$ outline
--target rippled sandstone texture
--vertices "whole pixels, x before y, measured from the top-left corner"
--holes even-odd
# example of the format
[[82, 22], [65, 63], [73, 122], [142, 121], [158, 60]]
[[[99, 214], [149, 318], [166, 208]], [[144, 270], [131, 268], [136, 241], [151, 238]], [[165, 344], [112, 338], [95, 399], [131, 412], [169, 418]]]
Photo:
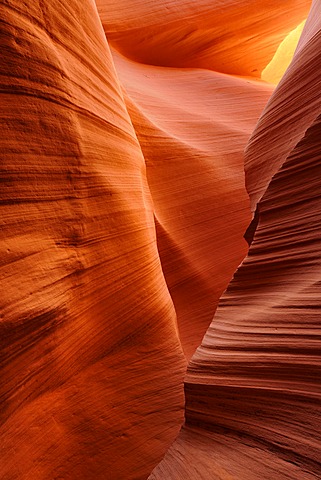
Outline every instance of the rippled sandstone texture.
[[[281, 41], [307, 15], [310, 1], [280, 2], [252, 2], [219, 1], [215, 6], [208, 0], [197, 2], [171, 0], [147, 2], [138, 0], [123, 1], [97, 0], [97, 6], [108, 41], [111, 46], [117, 72], [125, 93], [126, 104], [145, 158], [148, 181], [153, 200], [159, 252], [166, 281], [175, 306], [182, 345], [188, 359], [195, 351], [212, 319], [218, 300], [247, 251], [247, 246], [242, 238], [250, 219], [248, 207], [248, 196], [244, 188], [243, 150], [258, 118], [272, 91], [272, 85], [256, 81], [265, 66], [269, 63]], [[291, 16], [287, 13], [291, 4]]]
[[147, 182], [144, 159], [127, 111], [95, 5], [89, 1], [17, 2], [1, 4], [2, 33], [1, 86], [1, 281], [1, 406], [0, 479], [105, 479], [146, 478], [177, 433], [182, 421], [183, 396], [182, 385], [185, 363], [177, 333], [175, 311], [163, 276], [157, 249], [152, 200]]
[[[219, 2], [213, 10], [213, 2], [111, 2], [84, 0], [28, 2], [9, 0], [0, 5], [1, 31], [1, 230], [1, 375], [0, 480], [84, 479], [131, 480], [146, 479], [177, 434], [183, 419], [183, 382], [186, 360], [200, 343], [215, 310], [217, 301], [247, 251], [242, 236], [251, 218], [243, 175], [243, 150], [274, 87], [258, 80], [281, 40], [305, 18], [310, 2], [254, 2]], [[219, 312], [190, 365], [186, 386], [186, 427], [150, 478], [175, 479], [182, 478], [316, 478], [318, 457], [317, 386], [317, 270], [316, 249], [317, 197], [313, 208], [306, 182], [317, 181], [317, 123], [302, 137], [319, 113], [317, 59], [319, 5], [315, 3], [295, 60], [259, 122], [246, 152], [247, 185], [254, 211], [260, 198], [260, 222], [249, 254], [222, 300]], [[297, 196], [303, 201], [301, 216], [288, 200]], [[300, 111], [297, 107], [301, 90], [310, 94]], [[295, 232], [292, 248], [288, 247], [288, 221]], [[287, 251], [290, 263], [279, 261], [280, 252]], [[300, 187], [295, 173], [301, 164]], [[279, 171], [280, 180], [270, 180]], [[303, 439], [303, 419], [307, 434]]]
[[320, 68], [319, 54], [321, 41], [320, 2], [314, 2], [293, 61], [271, 98], [248, 144], [245, 159], [247, 185], [253, 209], [258, 211], [258, 225], [248, 254], [222, 298], [213, 321], [199, 348], [189, 364], [186, 382], [186, 426], [161, 463], [150, 477], [151, 480], [167, 478], [184, 479], [298, 479], [321, 479], [321, 464], [320, 313], [320, 168], [320, 80], [317, 72]]

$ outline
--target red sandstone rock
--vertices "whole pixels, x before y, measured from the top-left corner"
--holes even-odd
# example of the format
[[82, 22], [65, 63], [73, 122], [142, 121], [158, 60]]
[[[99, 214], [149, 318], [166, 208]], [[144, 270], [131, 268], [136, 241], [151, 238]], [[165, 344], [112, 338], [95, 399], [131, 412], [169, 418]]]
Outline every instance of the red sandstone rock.
[[[251, 217], [243, 181], [243, 149], [273, 88], [249, 76], [258, 78], [284, 36], [301, 22], [308, 11], [309, 1], [256, 3], [223, 1], [213, 9], [213, 2], [145, 2], [97, 1], [102, 23], [113, 52], [112, 58], [95, 5], [91, 0], [24, 2], [9, 0], [1, 5], [2, 31], [0, 140], [2, 156], [0, 255], [1, 303], [1, 375], [0, 480], [102, 479], [113, 480], [145, 480], [176, 436], [182, 421], [182, 385], [185, 363], [182, 347], [188, 357], [200, 342], [220, 296], [247, 249], [241, 237]], [[317, 53], [319, 48], [319, 7], [316, 1], [293, 63], [267, 107], [248, 146], [246, 158], [247, 184], [254, 211], [260, 198], [259, 222], [250, 252], [221, 301], [221, 307], [189, 367], [186, 385], [186, 426], [150, 479], [317, 479], [320, 458], [318, 322], [318, 262], [317, 249], [318, 199], [310, 194], [319, 188], [318, 155], [319, 123], [313, 122], [319, 114]], [[283, 15], [289, 3], [292, 14]]]
[[320, 16], [320, 4], [315, 2], [305, 28], [305, 32], [293, 61], [282, 81], [272, 96], [249, 144], [246, 158], [248, 186], [254, 209], [259, 198], [258, 225], [248, 255], [221, 299], [219, 307], [205, 338], [189, 364], [186, 382], [186, 426], [161, 463], [150, 476], [151, 480], [170, 478], [181, 479], [274, 479], [309, 480], [321, 478], [321, 399], [320, 376], [321, 371], [320, 342], [320, 237], [319, 233], [321, 177], [320, 156], [320, 139], [321, 135], [319, 90], [320, 86], [318, 57], [321, 45], [321, 36], [316, 24]]
[[17, 0], [4, 3], [0, 8], [2, 23], [1, 48], [1, 228], [1, 385], [0, 480], [106, 479], [115, 480], [146, 478], [176, 435], [182, 421], [183, 410], [182, 381], [185, 363], [177, 334], [175, 312], [162, 272], [157, 249], [152, 202], [146, 177], [144, 160], [125, 106], [112, 61], [96, 9], [91, 1], [21, 2]]
[[258, 117], [271, 92], [271, 87], [265, 84], [198, 69], [181, 70], [141, 65], [127, 60], [114, 53], [116, 68], [126, 92], [126, 101], [145, 159], [149, 186], [152, 194], [156, 224], [158, 247], [165, 277], [177, 312], [181, 339], [186, 354], [189, 358], [200, 343], [214, 313], [218, 299], [226, 287], [237, 267], [246, 254], [246, 245], [243, 234], [250, 220], [248, 200], [244, 186], [243, 161], [243, 149]]

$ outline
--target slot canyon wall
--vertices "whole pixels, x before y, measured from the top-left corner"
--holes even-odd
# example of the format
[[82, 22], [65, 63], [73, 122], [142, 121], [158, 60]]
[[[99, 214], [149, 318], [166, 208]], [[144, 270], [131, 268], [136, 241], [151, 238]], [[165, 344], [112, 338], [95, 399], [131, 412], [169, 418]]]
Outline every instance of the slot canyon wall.
[[[320, 1], [295, 0], [280, 2], [245, 0], [196, 1], [86, 0], [5, 0], [1, 5], [1, 71], [0, 308], [1, 357], [0, 412], [0, 480], [69, 480], [78, 479], [131, 480], [194, 480], [309, 480], [321, 478], [320, 317], [320, 132]], [[292, 33], [306, 18], [311, 9], [292, 62], [277, 87], [261, 79], [262, 71], [283, 61], [274, 56], [282, 40], [289, 43]]]

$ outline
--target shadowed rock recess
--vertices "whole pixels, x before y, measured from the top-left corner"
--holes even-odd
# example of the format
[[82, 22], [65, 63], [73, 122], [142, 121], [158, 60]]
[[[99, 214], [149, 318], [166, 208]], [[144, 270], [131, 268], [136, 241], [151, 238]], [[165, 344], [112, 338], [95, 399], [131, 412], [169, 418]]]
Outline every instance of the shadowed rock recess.
[[4, 0], [0, 6], [0, 182], [0, 480], [321, 480], [321, 53], [321, 1], [192, 0]]

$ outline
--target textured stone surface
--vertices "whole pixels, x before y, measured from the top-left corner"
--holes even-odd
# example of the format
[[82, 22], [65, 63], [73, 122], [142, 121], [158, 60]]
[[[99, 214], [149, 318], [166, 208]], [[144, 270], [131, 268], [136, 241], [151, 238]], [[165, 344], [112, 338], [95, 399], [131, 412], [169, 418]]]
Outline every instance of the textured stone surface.
[[307, 0], [260, 0], [219, 0], [214, 3], [210, 0], [148, 0], [97, 0], [97, 4], [108, 41], [122, 53], [132, 59], [147, 64], [177, 67], [200, 67], [224, 73], [260, 77], [261, 72], [272, 58], [278, 46], [288, 33], [296, 27], [308, 13], [311, 1]]
[[2, 31], [1, 78], [1, 229], [1, 406], [0, 479], [103, 479], [146, 478], [177, 433], [182, 421], [183, 409], [182, 382], [185, 364], [177, 334], [175, 312], [162, 272], [157, 249], [152, 202], [146, 178], [145, 163], [125, 106], [112, 61], [96, 9], [91, 1], [17, 2], [1, 4]]
[[[320, 4], [315, 0], [292, 64], [259, 117], [275, 87], [259, 79], [280, 43], [307, 15], [310, 1], [283, 2], [226, 1], [214, 2], [113, 0], [58, 0], [31, 1], [7, 0], [0, 5], [1, 180], [0, 199], [0, 335], [1, 341], [0, 480], [144, 480], [151, 474], [150, 479], [312, 480], [320, 477], [320, 374], [319, 307], [320, 261], [319, 257], [320, 129]], [[202, 342], [221, 295], [248, 250], [242, 236], [251, 219], [251, 210], [257, 213], [246, 238], [254, 237], [248, 254], [221, 299], [219, 309]], [[190, 362], [186, 379], [186, 423], [173, 446], [184, 416], [183, 382], [187, 359], [203, 341]], [[244, 159], [250, 204], [245, 188]]]
[[193, 69], [189, 70], [148, 66], [129, 61], [114, 52], [115, 64], [121, 81], [126, 91], [126, 103], [144, 155], [149, 186], [152, 194], [159, 252], [167, 284], [176, 309], [181, 339], [185, 353], [189, 358], [200, 343], [214, 313], [218, 300], [231, 278], [234, 271], [246, 254], [247, 245], [242, 236], [251, 218], [244, 182], [243, 150], [263, 106], [272, 92], [271, 86], [257, 81], [242, 79], [205, 70]]
[[258, 225], [248, 254], [220, 301], [219, 307], [204, 340], [189, 364], [186, 382], [186, 426], [150, 479], [172, 478], [233, 479], [320, 479], [321, 457], [320, 320], [320, 205], [320, 82], [318, 74], [321, 35], [316, 25], [320, 17], [319, 4], [315, 1], [296, 55], [285, 76], [273, 94], [248, 146], [245, 162], [248, 167], [247, 183], [254, 211], [257, 198], [261, 198], [258, 207]]

